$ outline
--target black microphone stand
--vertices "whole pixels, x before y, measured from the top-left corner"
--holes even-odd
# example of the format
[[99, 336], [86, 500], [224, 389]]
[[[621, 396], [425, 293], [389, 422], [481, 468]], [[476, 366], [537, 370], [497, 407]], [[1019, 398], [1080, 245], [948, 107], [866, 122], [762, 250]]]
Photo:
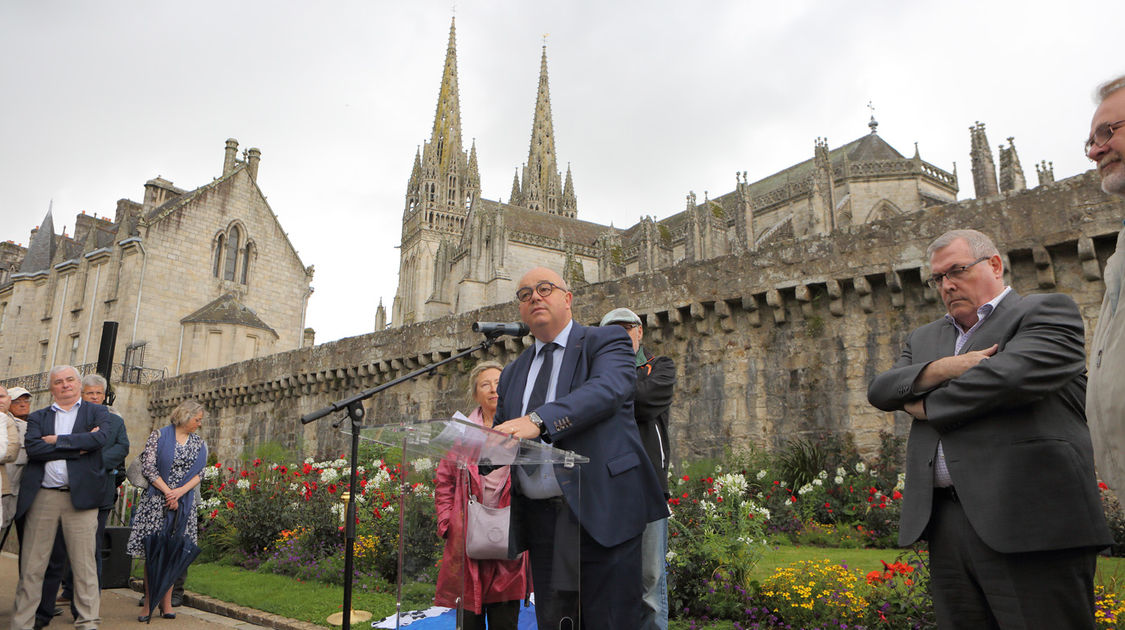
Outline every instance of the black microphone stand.
[[[351, 626], [352, 583], [354, 578], [354, 545], [356, 536], [355, 519], [357, 483], [357, 464], [360, 433], [365, 412], [362, 402], [382, 391], [427, 373], [434, 374], [438, 368], [478, 351], [487, 349], [495, 344], [497, 338], [505, 333], [501, 331], [489, 333], [486, 339], [475, 346], [431, 365], [420, 368], [386, 383], [376, 386], [301, 417], [301, 424], [308, 424], [334, 412], [343, 410], [347, 412], [333, 425], [337, 427], [347, 418], [351, 418], [351, 469], [349, 485], [349, 498], [346, 507], [344, 585], [342, 626], [343, 630], [349, 630]], [[398, 580], [396, 616], [401, 617], [401, 574]], [[402, 470], [405, 474], [405, 462]]]

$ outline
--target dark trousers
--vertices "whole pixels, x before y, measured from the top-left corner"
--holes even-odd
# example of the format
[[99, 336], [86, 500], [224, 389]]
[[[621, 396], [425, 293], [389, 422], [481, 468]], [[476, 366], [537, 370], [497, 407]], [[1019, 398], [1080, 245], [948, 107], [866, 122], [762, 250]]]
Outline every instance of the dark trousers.
[[482, 614], [477, 614], [467, 610], [463, 611], [462, 630], [485, 630], [487, 617], [487, 630], [517, 630], [520, 600], [514, 600], [505, 602], [482, 604]]
[[540, 630], [619, 629], [640, 627], [642, 607], [641, 564], [641, 534], [614, 547], [605, 547], [599, 544], [579, 526], [573, 513], [563, 500], [527, 500], [526, 524], [531, 535], [529, 549], [536, 603], [537, 624]]
[[939, 628], [1010, 629], [1094, 629], [1094, 578], [1096, 566], [1096, 549], [1084, 548], [1008, 554], [994, 551], [983, 542], [972, 527], [959, 501], [951, 494], [938, 492], [935, 496], [929, 529], [931, 588]]

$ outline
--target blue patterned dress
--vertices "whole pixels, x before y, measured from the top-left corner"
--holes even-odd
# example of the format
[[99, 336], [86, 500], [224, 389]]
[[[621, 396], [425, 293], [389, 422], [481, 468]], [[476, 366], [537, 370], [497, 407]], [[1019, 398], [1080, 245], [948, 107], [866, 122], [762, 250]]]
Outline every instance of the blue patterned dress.
[[[165, 502], [164, 495], [157, 490], [156, 494], [144, 493], [135, 509], [131, 531], [127, 545], [127, 552], [134, 557], [144, 557], [143, 541], [146, 536], [164, 530]], [[184, 444], [176, 443], [176, 450], [169, 476], [165, 481], [169, 488], [177, 488], [187, 481], [184, 477], [190, 470], [204, 444], [203, 439], [195, 433], [191, 433]], [[143, 474], [150, 480], [159, 477], [157, 466], [157, 450], [160, 434], [159, 429], [150, 434], [141, 457]], [[186, 515], [185, 536], [194, 543], [198, 544], [198, 531], [196, 514]]]

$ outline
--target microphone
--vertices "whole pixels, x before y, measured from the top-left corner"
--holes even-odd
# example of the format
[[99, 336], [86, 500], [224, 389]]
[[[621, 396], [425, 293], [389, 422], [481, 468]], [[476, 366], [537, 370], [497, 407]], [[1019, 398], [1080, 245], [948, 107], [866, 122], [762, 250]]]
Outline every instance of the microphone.
[[521, 337], [529, 334], [530, 330], [528, 326], [521, 322], [506, 323], [492, 322], [476, 322], [472, 324], [472, 331], [481, 333], [490, 338], [496, 338], [500, 336], [507, 335]]

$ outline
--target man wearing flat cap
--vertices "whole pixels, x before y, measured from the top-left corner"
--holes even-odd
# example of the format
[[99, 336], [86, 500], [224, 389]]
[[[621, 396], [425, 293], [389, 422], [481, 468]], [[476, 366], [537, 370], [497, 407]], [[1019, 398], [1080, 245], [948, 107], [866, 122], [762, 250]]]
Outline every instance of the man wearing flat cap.
[[[670, 461], [670, 443], [668, 431], [670, 405], [672, 401], [676, 370], [671, 358], [649, 354], [642, 346], [643, 328], [640, 318], [628, 308], [617, 308], [606, 314], [599, 323], [602, 327], [614, 325], [623, 327], [630, 337], [636, 357], [636, 385], [634, 401], [635, 420], [647, 455], [658, 475], [665, 498], [669, 499], [668, 484], [668, 469]], [[642, 551], [643, 624], [639, 627], [643, 630], [668, 630], [668, 609], [666, 563], [668, 528], [668, 518], [648, 523], [643, 533]]]

